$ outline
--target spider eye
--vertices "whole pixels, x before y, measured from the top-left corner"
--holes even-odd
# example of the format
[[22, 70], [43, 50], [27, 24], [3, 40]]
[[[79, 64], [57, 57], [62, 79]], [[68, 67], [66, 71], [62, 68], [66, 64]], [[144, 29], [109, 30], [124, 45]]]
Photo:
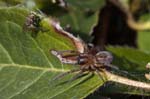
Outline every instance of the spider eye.
[[88, 46], [89, 49], [93, 48], [95, 46], [93, 44], [89, 43]]
[[82, 65], [87, 63], [87, 59], [78, 59], [78, 64]]
[[112, 54], [106, 51], [101, 51], [97, 53], [96, 56], [97, 60], [99, 63], [110, 64], [112, 62], [113, 58]]
[[87, 55], [85, 54], [80, 54], [78, 58], [78, 64], [82, 65], [87, 63], [88, 61]]

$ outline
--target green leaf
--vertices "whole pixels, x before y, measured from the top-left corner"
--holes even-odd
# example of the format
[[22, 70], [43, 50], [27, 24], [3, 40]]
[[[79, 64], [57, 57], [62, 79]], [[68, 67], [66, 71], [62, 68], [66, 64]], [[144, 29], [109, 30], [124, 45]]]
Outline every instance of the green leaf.
[[78, 0], [74, 1], [70, 0], [67, 0], [68, 6], [69, 6], [68, 8], [68, 12], [63, 14], [63, 15], [57, 17], [60, 19], [61, 24], [63, 27], [70, 26], [70, 31], [74, 33], [76, 35], [80, 35], [84, 40], [89, 41], [90, 39], [90, 37], [89, 36], [94, 26], [95, 25], [96, 25], [98, 19], [98, 15], [100, 8], [102, 8], [105, 2], [104, 0], [91, 0], [93, 1], [89, 0], [84, 1]]
[[18, 4], [23, 3], [24, 0], [0, 0], [0, 6], [13, 6]]
[[148, 53], [150, 53], [150, 45], [149, 47], [150, 43], [150, 31], [149, 30], [145, 31], [147, 30], [143, 31], [139, 31], [138, 34], [138, 45], [140, 49]]
[[138, 31], [138, 45], [140, 49], [149, 53], [150, 53], [150, 45], [149, 47], [150, 43], [150, 38], [149, 40], [150, 36], [150, 14], [149, 13], [145, 13], [147, 14], [142, 15], [140, 19], [140, 22], [142, 22], [146, 24], [149, 24], [149, 29], [141, 31]]
[[[99, 10], [104, 6], [105, 1], [103, 0], [88, 0], [84, 1], [78, 0], [72, 1], [74, 0], [68, 0], [64, 2], [67, 6], [62, 6], [64, 7], [59, 6], [59, 4], [50, 2], [48, 1], [44, 1], [43, 3], [43, 0], [37, 0], [35, 1], [38, 8], [52, 16], [54, 16], [59, 19], [61, 26], [67, 30], [71, 32], [75, 35], [78, 36], [78, 35], [83, 39], [87, 41], [89, 41], [91, 40], [90, 36], [89, 36], [93, 28], [97, 23]], [[68, 28], [69, 26], [69, 30]]]
[[13, 22], [20, 25], [22, 28], [24, 24], [24, 23], [26, 19], [27, 14], [29, 14], [29, 11], [27, 9], [23, 8], [19, 8], [19, 9], [16, 7], [5, 7], [7, 8], [3, 7], [5, 8], [0, 8], [1, 13], [0, 14], [0, 22], [12, 21]]
[[[16, 8], [1, 8], [0, 11], [0, 41], [0, 99], [6, 99], [10, 98], [17, 99], [21, 98], [22, 99], [45, 99], [49, 98], [58, 99], [62, 98], [66, 99], [75, 98], [83, 98], [94, 92], [96, 89], [104, 84], [103, 80], [97, 75], [92, 76], [89, 74], [76, 80], [70, 82], [70, 79], [76, 74], [71, 74], [66, 76], [59, 80], [53, 80], [57, 75], [64, 72], [77, 67], [78, 66], [74, 66], [61, 64], [59, 60], [49, 52], [50, 49], [63, 50], [76, 50], [74, 43], [69, 38], [58, 33], [50, 23], [50, 19], [45, 18], [40, 22], [41, 26], [47, 31], [41, 31], [43, 30], [38, 31], [34, 37], [31, 36], [33, 32], [28, 31], [23, 29], [23, 28], [27, 15], [28, 17], [29, 11], [24, 8], [20, 8], [14, 7]], [[117, 48], [113, 48], [109, 51], [113, 52], [116, 57], [114, 61], [114, 64], [121, 66], [120, 69], [138, 73], [145, 73], [145, 68], [143, 67], [150, 59], [149, 55], [132, 49]], [[135, 88], [131, 90], [127, 90], [123, 86], [124, 91], [117, 87], [115, 92], [125, 93], [126, 90], [130, 94], [136, 94], [134, 91]], [[142, 78], [140, 77], [139, 81], [146, 81], [143, 75]], [[141, 90], [139, 89], [137, 93], [141, 95]], [[138, 66], [133, 69], [129, 68], [133, 66]], [[115, 74], [121, 74], [118, 70]], [[143, 94], [148, 94], [147, 92]], [[137, 78], [138, 76], [134, 77]]]
[[[61, 0], [59, 4], [59, 0], [50, 1], [46, 0], [45, 1], [41, 0], [26, 0], [28, 1], [23, 1], [25, 2], [21, 4], [27, 7], [27, 8], [36, 9], [38, 9], [37, 8], [41, 10], [45, 13], [50, 15], [51, 16], [58, 18], [61, 23], [61, 25], [63, 28], [67, 28], [69, 25], [69, 29], [65, 29], [73, 33], [77, 36], [79, 35], [82, 38], [87, 41], [89, 41], [91, 40], [90, 36], [89, 36], [92, 31], [93, 27], [97, 24], [98, 16], [98, 15], [100, 8], [102, 8], [105, 2], [104, 0], [88, 0], [84, 1], [78, 0], [74, 1], [70, 0], [65, 1]], [[62, 2], [68, 6], [60, 6], [60, 3]]]
[[[48, 24], [49, 31], [43, 32], [39, 31], [35, 37], [30, 36], [33, 33], [23, 30], [23, 25], [27, 16], [28, 11], [22, 8], [1, 8], [0, 11], [1, 16], [0, 17], [0, 54], [0, 99], [6, 99], [10, 98], [17, 99], [19, 98], [24, 99], [33, 99], [37, 98], [48, 99], [46, 98], [60, 99], [60, 97], [65, 99], [69, 99], [73, 97], [76, 98], [81, 98], [85, 97], [90, 93], [91, 93], [105, 82], [100, 81], [98, 76], [90, 77], [90, 75], [87, 75], [81, 78], [74, 81], [69, 81], [74, 74], [69, 75], [59, 80], [53, 81], [52, 79], [56, 77], [59, 74], [68, 70], [71, 68], [76, 67], [61, 64], [54, 56], [49, 53], [50, 49], [66, 50], [67, 49], [75, 49], [74, 45], [70, 39], [57, 33], [56, 32], [53, 27], [49, 25], [47, 21], [43, 20], [42, 24], [46, 27]], [[87, 81], [87, 77], [89, 78]], [[85, 82], [87, 83], [82, 83]]]

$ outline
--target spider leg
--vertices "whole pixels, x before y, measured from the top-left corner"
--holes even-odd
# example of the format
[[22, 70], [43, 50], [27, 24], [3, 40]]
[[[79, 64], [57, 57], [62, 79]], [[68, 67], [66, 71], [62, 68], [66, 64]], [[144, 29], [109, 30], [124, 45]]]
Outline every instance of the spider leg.
[[[76, 74], [75, 76], [74, 76], [70, 79], [70, 81], [73, 81], [85, 75], [86, 75], [84, 72], [84, 71], [80, 70], [79, 73]], [[88, 73], [87, 74], [88, 74]]]
[[105, 64], [105, 66], [115, 70], [119, 70], [120, 69], [116, 66], [111, 64]]
[[53, 80], [56, 80], [61, 78], [71, 73], [77, 72], [81, 70], [79, 69], [74, 69], [67, 72], [63, 73], [62, 73], [53, 78]]
[[104, 77], [100, 74], [100, 70], [96, 69], [96, 75], [97, 73], [99, 77], [104, 83], [105, 81]]
[[117, 66], [110, 64], [105, 65], [115, 70], [126, 74], [129, 75], [127, 71], [120, 70]]
[[132, 77], [136, 79], [138, 78], [135, 78], [135, 75], [127, 72], [128, 71], [122, 70], [121, 70], [116, 66], [111, 64], [107, 64], [106, 66], [111, 68], [112, 69], [116, 71], [118, 71], [118, 73], [122, 73], [123, 75], [127, 75]]
[[73, 54], [79, 54], [79, 52], [78, 51], [70, 50], [59, 51], [52, 49], [51, 48], [50, 52], [55, 55], [61, 54], [60, 55], [64, 53]]

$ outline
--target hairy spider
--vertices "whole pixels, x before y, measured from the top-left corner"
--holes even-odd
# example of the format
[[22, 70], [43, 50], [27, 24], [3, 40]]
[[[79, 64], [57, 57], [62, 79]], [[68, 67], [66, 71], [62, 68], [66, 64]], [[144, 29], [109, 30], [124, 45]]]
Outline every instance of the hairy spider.
[[[52, 26], [55, 31], [61, 35], [65, 36], [70, 39], [75, 46], [76, 46], [77, 50], [77, 51], [70, 50], [62, 51], [51, 50], [51, 53], [57, 57], [62, 63], [69, 64], [78, 65], [81, 67], [78, 69], [69, 71], [60, 75], [57, 77], [55, 78], [58, 78], [67, 74], [75, 72], [79, 72], [79, 74], [83, 74], [83, 73], [88, 71], [89, 72], [94, 72], [96, 71], [97, 73], [103, 69], [108, 68], [117, 68], [110, 64], [112, 63], [113, 57], [109, 52], [105, 51], [97, 51], [95, 47], [92, 46], [94, 45], [88, 45], [88, 46], [80, 39], [75, 37], [71, 34], [63, 30], [59, 24], [60, 23], [56, 20], [52, 19], [47, 22]], [[27, 28], [32, 29], [36, 31], [36, 30], [38, 31], [39, 29], [43, 31], [48, 31], [40, 25], [40, 23], [44, 18], [45, 17], [41, 15], [34, 12], [31, 12], [27, 18], [25, 25]], [[36, 35], [35, 33], [33, 36]]]
[[[79, 74], [83, 74], [83, 73], [88, 71], [91, 72], [91, 71], [94, 72], [96, 71], [98, 74], [98, 71], [102, 71], [101, 70], [109, 67], [110, 68], [117, 68], [110, 64], [112, 63], [113, 57], [109, 52], [105, 51], [97, 51], [95, 47], [92, 46], [94, 45], [88, 45], [88, 46], [80, 39], [75, 37], [71, 34], [63, 30], [59, 24], [60, 23], [56, 20], [52, 19], [47, 22], [52, 26], [55, 31], [61, 35], [65, 36], [70, 39], [75, 46], [76, 46], [77, 50], [77, 51], [70, 50], [62, 51], [51, 50], [51, 53], [57, 57], [62, 63], [69, 64], [78, 65], [81, 67], [78, 69], [69, 71], [60, 75], [57, 77], [55, 78], [58, 78], [67, 74], [75, 72], [79, 72]], [[32, 29], [36, 31], [40, 30], [44, 31], [48, 31], [40, 25], [40, 23], [44, 18], [45, 17], [41, 15], [34, 12], [31, 12], [27, 18], [25, 25], [27, 28]], [[35, 36], [36, 36], [36, 34], [32, 35]]]
[[79, 69], [74, 69], [59, 75], [54, 79], [56, 79], [66, 75], [67, 74], [75, 72], [80, 72], [77, 74], [78, 76], [83, 74], [83, 73], [88, 71], [89, 72], [96, 72], [99, 76], [99, 71], [103, 71], [101, 70], [109, 68], [117, 69], [118, 69], [118, 68], [112, 65], [111, 66], [112, 59], [113, 61], [113, 56], [107, 51], [96, 51], [94, 47], [90, 46], [88, 47], [86, 47], [84, 52], [82, 53], [81, 53], [77, 51], [70, 50], [62, 51], [51, 50], [51, 53], [57, 57], [62, 63], [68, 64], [79, 65]]

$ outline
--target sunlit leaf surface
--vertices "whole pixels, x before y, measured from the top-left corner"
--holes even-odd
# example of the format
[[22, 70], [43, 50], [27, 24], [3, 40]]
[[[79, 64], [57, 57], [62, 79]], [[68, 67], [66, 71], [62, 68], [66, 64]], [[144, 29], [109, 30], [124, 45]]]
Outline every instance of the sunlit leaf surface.
[[[16, 99], [22, 98], [20, 99], [51, 99], [49, 98], [58, 99], [62, 98], [69, 99], [73, 97], [76, 98], [86, 97], [90, 93], [103, 84], [98, 76], [92, 77], [92, 78], [88, 75], [74, 81], [68, 81], [72, 78], [71, 74], [59, 80], [54, 81], [51, 79], [55, 77], [60, 73], [69, 70], [66, 68], [72, 68], [76, 66], [69, 66], [61, 64], [56, 57], [52, 56], [49, 51], [51, 49], [57, 49], [64, 50], [75, 49], [74, 45], [69, 40], [69, 39], [61, 35], [57, 34], [53, 28], [49, 26], [50, 31], [44, 32], [39, 31], [35, 37], [31, 37], [31, 32], [28, 32], [22, 28], [24, 24], [28, 12], [22, 8], [1, 8], [0, 11], [0, 48], [0, 99], [7, 99], [11, 98]], [[88, 78], [86, 77], [90, 77], [86, 83], [82, 83]]]

